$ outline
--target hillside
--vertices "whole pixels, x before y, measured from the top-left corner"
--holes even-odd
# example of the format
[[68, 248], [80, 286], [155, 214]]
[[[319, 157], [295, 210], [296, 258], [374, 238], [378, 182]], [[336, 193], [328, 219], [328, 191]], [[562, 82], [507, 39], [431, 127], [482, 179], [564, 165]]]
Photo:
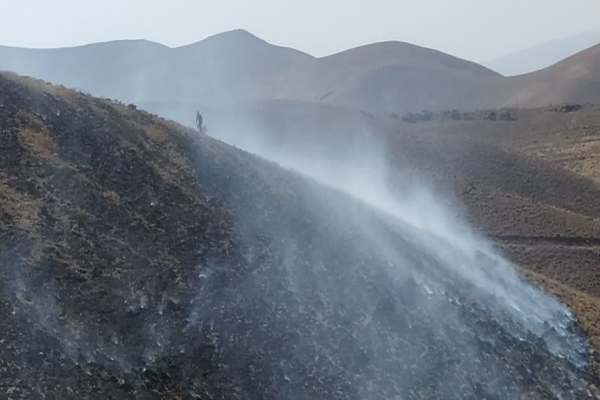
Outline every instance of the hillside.
[[524, 74], [540, 70], [548, 67], [581, 51], [600, 43], [600, 32], [587, 32], [577, 35], [545, 42], [489, 61], [484, 64], [506, 76], [511, 76]]
[[599, 96], [600, 90], [600, 44], [578, 53], [550, 67], [530, 74], [509, 78], [509, 85], [512, 85], [514, 91], [510, 104], [522, 107], [542, 107], [554, 104], [577, 103], [596, 103], [600, 102]]
[[[393, 115], [382, 118], [367, 114], [310, 103], [286, 102], [266, 102], [211, 114], [211, 134], [227, 142], [332, 183], [350, 181], [363, 193], [380, 189], [361, 181], [384, 180], [400, 200], [412, 182], [425, 183], [450, 205], [453, 211], [490, 238], [517, 263], [536, 276], [561, 287], [561, 293], [578, 313], [595, 345], [600, 349], [600, 296], [598, 254], [600, 247], [599, 169], [600, 109], [597, 105], [578, 108], [551, 107], [527, 110], [487, 110], [454, 114], [450, 112], [431, 115], [430, 120], [412, 123]], [[502, 113], [511, 116], [505, 120], [498, 118]]]
[[0, 307], [0, 389], [10, 398], [278, 399], [282, 398], [385, 399], [395, 396], [411, 399], [515, 398], [593, 398], [590, 352], [572, 316], [561, 304], [520, 280], [509, 264], [474, 237], [448, 238], [444, 232], [418, 228], [395, 214], [326, 187], [198, 133], [129, 107], [14, 75], [0, 74], [0, 236], [1, 240]]
[[328, 104], [378, 112], [408, 109], [412, 107], [439, 108], [450, 107], [459, 96], [454, 91], [458, 90], [468, 92], [486, 80], [498, 77], [496, 73], [476, 64], [450, 56], [441, 52], [401, 42], [384, 42], [363, 46], [318, 59], [309, 67], [296, 70], [289, 80], [298, 86], [278, 98], [320, 102]]

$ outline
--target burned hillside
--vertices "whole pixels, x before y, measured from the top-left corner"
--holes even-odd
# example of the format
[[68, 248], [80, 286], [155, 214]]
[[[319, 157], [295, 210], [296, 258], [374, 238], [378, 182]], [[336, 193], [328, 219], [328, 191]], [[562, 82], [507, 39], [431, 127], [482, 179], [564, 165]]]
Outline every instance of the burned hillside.
[[568, 308], [523, 281], [508, 263], [483, 244], [454, 243], [349, 196], [194, 131], [115, 102], [98, 99], [29, 79], [2, 73], [0, 83], [0, 388], [9, 398], [288, 399], [416, 399], [593, 398], [592, 352]]

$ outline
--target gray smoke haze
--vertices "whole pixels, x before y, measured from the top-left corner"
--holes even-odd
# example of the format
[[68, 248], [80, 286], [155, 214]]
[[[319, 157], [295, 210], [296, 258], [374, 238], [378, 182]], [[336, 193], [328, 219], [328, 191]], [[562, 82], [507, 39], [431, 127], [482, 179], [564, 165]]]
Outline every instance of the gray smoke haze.
[[[377, 210], [415, 228], [415, 232], [422, 232], [423, 246], [431, 252], [438, 253], [438, 259], [458, 261], [444, 265], [480, 289], [497, 297], [501, 306], [514, 313], [515, 318], [521, 320], [525, 328], [541, 334], [540, 328], [544, 321], [555, 323], [554, 328], [563, 331], [564, 320], [552, 320], [555, 315], [563, 315], [567, 320], [572, 318], [571, 313], [554, 299], [534, 289], [519, 278], [513, 266], [493, 249], [492, 244], [478, 236], [453, 212], [446, 208], [445, 203], [460, 207], [455, 200], [444, 201], [441, 193], [435, 193], [431, 185], [424, 176], [402, 176], [402, 171], [389, 170], [390, 157], [374, 128], [364, 123], [354, 128], [358, 134], [348, 132], [347, 127], [328, 126], [328, 130], [307, 133], [308, 137], [326, 138], [335, 135], [345, 135], [344, 148], [332, 152], [325, 149], [318, 151], [319, 143], [303, 147], [294, 143], [286, 143], [287, 137], [277, 139], [277, 134], [290, 131], [290, 126], [280, 126], [281, 132], [265, 132], [255, 131], [250, 120], [244, 120], [245, 129], [236, 123], [234, 130], [224, 126], [215, 128], [214, 137], [312, 178], [321, 183], [341, 191]], [[374, 237], [372, 241], [373, 245], [384, 253], [392, 250], [384, 247], [385, 239]], [[492, 266], [488, 270], [477, 265], [479, 256], [489, 260]], [[454, 251], [466, 258], [462, 262], [452, 257]], [[400, 186], [393, 189], [392, 184]], [[448, 245], [453, 251], [445, 249]]]
[[[429, 329], [438, 333], [465, 332], [473, 328], [463, 315], [447, 308], [447, 303], [465, 307], [462, 289], [469, 287], [469, 299], [480, 305], [488, 316], [517, 341], [542, 341], [551, 354], [581, 367], [587, 366], [588, 345], [581, 335], [572, 329], [575, 319], [567, 307], [520, 278], [514, 266], [497, 252], [490, 243], [473, 232], [460, 218], [460, 212], [451, 212], [446, 205], [451, 204], [460, 209], [455, 199], [443, 199], [445, 195], [434, 191], [426, 179], [417, 173], [404, 176], [402, 171], [390, 169], [390, 155], [374, 126], [359, 118], [336, 126], [329, 120], [322, 129], [319, 120], [299, 122], [297, 118], [279, 119], [275, 129], [269, 128], [259, 116], [245, 115], [242, 122], [234, 122], [239, 110], [222, 117], [226, 121], [215, 118], [212, 133], [215, 137], [242, 149], [258, 155], [349, 195], [374, 210], [400, 232], [400, 237], [432, 261], [427, 267], [408, 256], [406, 243], [396, 242], [398, 237], [380, 229], [369, 220], [353, 217], [353, 212], [341, 203], [328, 203], [323, 208], [326, 212], [341, 216], [342, 230], [350, 224], [360, 231], [374, 257], [383, 257], [388, 263], [382, 274], [392, 282], [412, 281], [420, 293], [411, 298], [411, 307], [431, 317]], [[458, 345], [461, 363], [475, 362], [484, 364], [485, 354], [478, 343], [466, 341]], [[371, 361], [375, 370], [385, 371], [388, 366], [379, 352], [377, 342], [383, 340], [380, 332], [357, 332], [357, 336], [366, 335], [373, 346], [369, 351], [377, 355]], [[512, 397], [522, 395], [502, 366], [492, 363], [484, 367], [505, 378], [492, 385], [499, 393], [503, 384], [510, 388]], [[367, 309], [376, 310], [378, 305], [363, 294], [365, 288], [353, 286], [352, 291]], [[325, 144], [331, 136], [344, 138], [342, 148], [333, 149]], [[293, 276], [304, 273], [297, 271], [298, 265], [288, 265], [286, 270]], [[334, 286], [320, 289], [326, 292], [336, 292], [344, 289]], [[379, 398], [374, 393], [361, 393], [361, 399]], [[417, 362], [419, 370], [432, 360], [422, 359]], [[398, 360], [411, 359], [407, 353], [397, 353]], [[361, 387], [371, 387], [369, 383], [358, 380], [354, 383]], [[366, 314], [365, 321], [367, 327], [373, 315]], [[446, 337], [449, 342], [461, 341], [455, 337]], [[323, 143], [314, 142], [315, 138], [322, 138]], [[561, 397], [560, 390], [556, 389], [555, 396]], [[489, 340], [497, 346], [491, 333]], [[292, 245], [287, 251], [298, 251]], [[457, 343], [446, 343], [450, 349]], [[399, 336], [412, 334], [396, 332]], [[302, 133], [303, 128], [314, 130]], [[311, 118], [308, 112], [303, 118]], [[317, 256], [317, 264], [323, 261]]]

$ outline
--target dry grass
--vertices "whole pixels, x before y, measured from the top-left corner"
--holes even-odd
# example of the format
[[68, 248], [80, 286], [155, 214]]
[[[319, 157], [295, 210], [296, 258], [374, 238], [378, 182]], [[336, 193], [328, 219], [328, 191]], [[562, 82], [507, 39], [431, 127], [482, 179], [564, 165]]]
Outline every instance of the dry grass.
[[[600, 350], [600, 323], [599, 319], [600, 313], [600, 298], [585, 293], [563, 284], [544, 275], [525, 268], [522, 272], [525, 277], [530, 280], [537, 283], [549, 292], [557, 296], [573, 310], [582, 328], [588, 337], [591, 345], [595, 348], [597, 352]], [[596, 374], [600, 377], [600, 365], [595, 365]]]
[[592, 140], [576, 140], [559, 145], [554, 143], [550, 143], [540, 148], [536, 149], [532, 155], [559, 165], [569, 171], [593, 179], [595, 182], [600, 183], [600, 136], [596, 139]]
[[83, 97], [81, 93], [61, 85], [54, 85], [40, 79], [18, 75], [12, 72], [2, 71], [0, 74], [2, 78], [17, 82], [24, 87], [39, 95], [40, 92], [60, 98], [67, 103], [71, 105], [75, 105], [82, 100]]
[[102, 197], [103, 197], [115, 206], [119, 206], [121, 203], [121, 199], [118, 193], [115, 192], [111, 190], [107, 190], [109, 191], [104, 191], [101, 193]]
[[56, 144], [53, 139], [46, 131], [42, 130], [36, 131], [29, 128], [19, 130], [19, 138], [22, 145], [37, 156], [50, 161], [59, 162], [60, 160], [56, 154]]
[[43, 204], [38, 200], [32, 199], [25, 195], [14, 190], [2, 176], [0, 176], [0, 221], [8, 217], [18, 228], [29, 231], [35, 228], [40, 220], [40, 212]]

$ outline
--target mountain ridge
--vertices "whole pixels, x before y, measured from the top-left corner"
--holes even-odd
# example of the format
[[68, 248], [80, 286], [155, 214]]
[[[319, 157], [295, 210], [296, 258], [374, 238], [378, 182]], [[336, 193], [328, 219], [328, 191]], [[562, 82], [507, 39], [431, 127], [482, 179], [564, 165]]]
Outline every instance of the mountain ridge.
[[512, 77], [505, 77], [481, 65], [435, 50], [397, 41], [371, 43], [319, 58], [288, 47], [273, 45], [247, 31], [234, 30], [211, 36], [191, 44], [172, 48], [146, 41], [129, 41], [107, 42], [71, 48], [38, 50], [0, 47], [0, 68], [38, 77], [100, 95], [132, 102], [170, 102], [172, 108], [182, 101], [195, 103], [200, 107], [256, 100], [280, 99], [310, 101], [342, 106], [380, 114], [414, 112], [424, 110], [495, 108], [509, 106], [536, 108], [552, 104], [598, 102], [600, 97], [596, 88], [600, 80], [598, 47], [592, 47], [539, 71]]
[[[58, 50], [28, 50], [23, 56], [18, 49], [0, 48], [0, 69], [5, 69], [63, 84], [96, 94], [128, 101], [175, 101], [182, 98], [193, 99], [201, 103], [205, 99], [213, 98], [215, 102], [233, 102], [250, 99], [288, 98], [316, 101], [329, 91], [343, 90], [339, 85], [360, 81], [361, 77], [387, 66], [400, 65], [456, 71], [463, 75], [487, 76], [495, 74], [486, 68], [437, 51], [399, 42], [384, 42], [367, 45], [319, 58], [290, 48], [272, 45], [246, 31], [237, 30], [216, 35], [182, 47], [170, 48], [146, 44], [136, 49], [134, 44], [146, 42], [124, 42], [134, 48], [125, 54], [119, 49], [124, 43], [115, 42], [60, 50], [57, 56], [52, 57]], [[89, 74], [90, 68], [81, 60], [96, 58], [96, 76]], [[107, 80], [101, 81], [103, 75], [107, 75]], [[76, 55], [86, 51], [86, 56]], [[114, 54], [109, 50], [114, 47]]]

